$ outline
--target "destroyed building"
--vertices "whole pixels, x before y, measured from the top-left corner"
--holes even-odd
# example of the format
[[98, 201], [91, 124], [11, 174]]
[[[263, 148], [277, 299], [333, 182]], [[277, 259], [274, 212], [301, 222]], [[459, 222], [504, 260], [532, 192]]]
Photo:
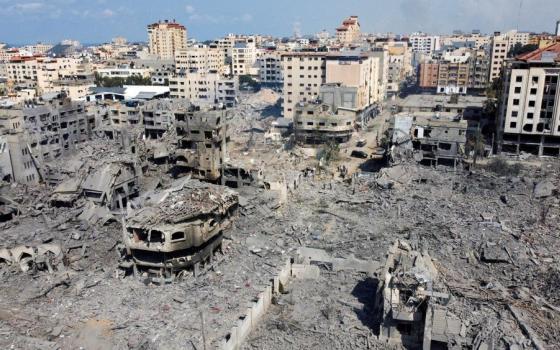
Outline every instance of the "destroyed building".
[[392, 138], [391, 156], [394, 161], [413, 158], [418, 162], [431, 165], [435, 165], [444, 164], [457, 166], [465, 155], [464, 147], [466, 142], [467, 122], [457, 115], [452, 113], [415, 112], [417, 113], [401, 113], [394, 116]]
[[162, 100], [157, 100], [146, 102], [142, 107], [141, 113], [145, 131], [145, 137], [153, 139], [158, 139], [162, 137], [164, 133], [175, 125], [175, 119], [174, 115], [179, 111], [189, 108], [190, 104], [186, 101], [182, 100], [177, 100], [166, 99]]
[[212, 181], [216, 181], [220, 178], [226, 150], [226, 144], [228, 140], [227, 129], [227, 119], [230, 112], [224, 109], [210, 110], [202, 110], [192, 105], [189, 109], [174, 112], [178, 144], [175, 153], [176, 165], [179, 169], [190, 171], [193, 177]]
[[75, 149], [77, 145], [90, 139], [95, 121], [87, 112], [85, 106], [81, 103], [71, 101], [63, 95], [57, 95], [51, 100], [35, 100], [23, 105], [13, 105], [0, 109], [0, 142], [3, 153], [12, 160], [8, 163], [4, 157], [0, 157], [0, 170], [4, 178], [23, 183], [38, 183], [40, 179], [40, 174], [37, 169], [41, 163], [52, 159]]
[[[46, 163], [42, 169], [46, 183], [54, 187], [50, 197], [51, 204], [60, 207], [70, 207], [81, 197], [97, 205], [107, 207], [111, 209], [125, 209], [128, 201], [139, 194], [139, 180], [142, 173], [137, 155], [124, 148], [120, 148], [118, 153], [106, 153], [104, 147], [93, 140], [83, 146], [78, 152], [65, 156], [53, 161]], [[105, 152], [105, 157], [99, 157], [99, 154]], [[116, 142], [114, 146], [120, 146]]]
[[129, 258], [135, 267], [168, 277], [170, 273], [194, 266], [195, 274], [200, 262], [211, 257], [212, 253], [221, 246], [224, 231], [229, 227], [237, 209], [238, 197], [235, 192], [227, 188], [193, 180], [183, 179], [177, 181], [168, 189], [145, 194], [134, 203], [135, 209], [127, 214], [124, 241]]
[[311, 145], [322, 144], [329, 142], [342, 143], [349, 141], [353, 132], [357, 113], [353, 110], [340, 107], [335, 111], [328, 105], [318, 101], [309, 103], [299, 103], [296, 107], [296, 112], [294, 118], [294, 128], [296, 141], [301, 144]]
[[407, 242], [397, 241], [389, 250], [385, 267], [377, 292], [377, 313], [381, 317], [379, 339], [390, 344], [401, 344], [406, 347], [427, 350], [453, 348], [448, 345], [459, 346], [466, 341], [460, 335], [462, 327], [461, 321], [447, 310], [446, 305], [449, 300], [450, 296], [438, 279], [438, 272], [429, 255], [413, 250]]

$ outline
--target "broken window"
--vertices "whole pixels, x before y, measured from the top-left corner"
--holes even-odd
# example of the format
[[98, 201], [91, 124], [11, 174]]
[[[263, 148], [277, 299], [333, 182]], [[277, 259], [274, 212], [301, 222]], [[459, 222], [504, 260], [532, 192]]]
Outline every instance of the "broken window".
[[185, 238], [185, 233], [183, 232], [177, 232], [172, 234], [171, 239], [172, 242], [177, 241], [184, 240]]

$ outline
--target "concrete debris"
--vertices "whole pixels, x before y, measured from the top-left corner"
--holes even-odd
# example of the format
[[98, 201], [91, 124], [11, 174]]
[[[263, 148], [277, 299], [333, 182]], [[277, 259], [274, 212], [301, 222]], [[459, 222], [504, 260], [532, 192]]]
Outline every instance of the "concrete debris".
[[32, 246], [22, 245], [10, 249], [4, 248], [0, 249], [0, 268], [3, 265], [17, 265], [23, 273], [34, 269], [45, 270], [51, 273], [56, 269], [62, 267], [64, 255], [61, 247], [59, 244], [51, 243]]
[[123, 238], [128, 256], [133, 262], [135, 269], [148, 269], [152, 272], [157, 271], [162, 276], [169, 277], [173, 274], [188, 267], [194, 267], [195, 273], [199, 264], [210, 258], [214, 251], [220, 248], [224, 231], [229, 228], [236, 214], [238, 203], [237, 194], [231, 190], [193, 180], [177, 180], [169, 189], [146, 194], [133, 204], [135, 209], [130, 210], [125, 219], [125, 228], [123, 232]]
[[[560, 239], [559, 162], [551, 158], [516, 160], [524, 165], [514, 174], [491, 171], [484, 158], [465, 167], [458, 133], [450, 150], [434, 150], [437, 125], [410, 124], [410, 133], [395, 136], [393, 150], [381, 141], [393, 139], [387, 131], [390, 105], [371, 121], [357, 121], [360, 127], [348, 130], [349, 142], [309, 147], [296, 144], [292, 121], [279, 119], [278, 93], [262, 90], [257, 94], [244, 92], [235, 108], [205, 110], [189, 103], [163, 99], [147, 105], [140, 101], [100, 101], [88, 104], [75, 121], [86, 120], [84, 131], [64, 141], [61, 129], [46, 139], [60, 143], [42, 145], [37, 133], [22, 134], [15, 149], [22, 157], [22, 171], [16, 179], [2, 176], [0, 183], [0, 348], [51, 349], [343, 349], [551, 349], [560, 343]], [[422, 166], [416, 162], [435, 157], [448, 165]], [[368, 154], [367, 160], [350, 156], [354, 149]], [[396, 155], [388, 165], [385, 153]]]
[[538, 182], [535, 186], [533, 193], [535, 198], [541, 198], [548, 197], [554, 194], [557, 190], [556, 186], [550, 181], [546, 180], [545, 180]]

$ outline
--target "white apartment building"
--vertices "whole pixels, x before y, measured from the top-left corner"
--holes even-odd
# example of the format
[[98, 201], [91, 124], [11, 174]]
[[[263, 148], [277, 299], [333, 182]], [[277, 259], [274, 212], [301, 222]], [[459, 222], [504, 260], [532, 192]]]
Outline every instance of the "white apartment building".
[[225, 64], [225, 51], [217, 47], [212, 47], [205, 45], [195, 45], [177, 51], [175, 57], [176, 72], [178, 73], [186, 71], [197, 71], [208, 72], [213, 71], [222, 74], [226, 73]]
[[412, 52], [418, 52], [430, 55], [436, 51], [440, 49], [440, 36], [429, 36], [425, 34], [418, 34], [414, 34], [410, 36], [409, 41], [411, 46]]
[[161, 59], [173, 59], [177, 51], [181, 49], [185, 49], [187, 45], [187, 31], [185, 27], [178, 23], [166, 20], [151, 24], [147, 28], [149, 49], [150, 53]]
[[188, 99], [192, 103], [199, 106], [207, 106], [211, 107], [220, 104], [230, 107], [234, 106], [237, 102], [237, 94], [239, 87], [238, 79], [236, 77], [232, 78], [226, 78], [216, 72], [196, 71], [175, 75], [170, 81], [170, 98]]
[[524, 55], [513, 61], [509, 62], [506, 70], [504, 103], [500, 111], [501, 126], [503, 130], [503, 149], [516, 152], [524, 151], [541, 155], [560, 156], [560, 42]]
[[262, 84], [266, 84], [275, 85], [283, 83], [283, 74], [281, 57], [281, 53], [274, 51], [266, 52], [257, 59], [257, 63], [259, 70], [259, 80]]
[[145, 78], [151, 77], [151, 69], [145, 68], [131, 68], [128, 66], [117, 66], [119, 67], [105, 68], [97, 69], [96, 71], [101, 78], [120, 78], [124, 79], [135, 76]]
[[249, 38], [245, 41], [241, 42], [236, 42], [232, 49], [232, 71], [233, 75], [237, 76], [244, 75], [256, 75], [256, 70], [257, 50], [255, 40], [254, 38]]

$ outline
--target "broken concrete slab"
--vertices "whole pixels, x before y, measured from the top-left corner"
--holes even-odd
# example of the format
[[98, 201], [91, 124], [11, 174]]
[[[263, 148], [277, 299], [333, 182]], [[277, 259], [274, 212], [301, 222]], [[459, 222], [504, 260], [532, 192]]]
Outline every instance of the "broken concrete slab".
[[552, 195], [556, 192], [556, 187], [551, 181], [547, 180], [544, 180], [537, 183], [534, 188], [533, 194], [535, 198], [541, 198], [548, 197]]

